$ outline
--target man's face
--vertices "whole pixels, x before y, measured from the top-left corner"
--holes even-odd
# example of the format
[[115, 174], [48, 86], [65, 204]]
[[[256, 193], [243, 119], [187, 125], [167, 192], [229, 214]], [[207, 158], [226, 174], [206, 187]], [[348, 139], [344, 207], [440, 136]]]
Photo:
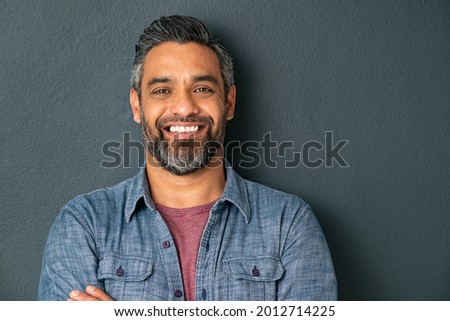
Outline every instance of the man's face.
[[173, 42], [166, 42], [155, 47], [148, 53], [144, 62], [141, 86], [141, 100], [132, 88], [130, 98], [135, 121], [141, 124], [144, 140], [151, 155], [160, 165], [175, 175], [183, 175], [191, 173], [207, 165], [213, 156], [220, 155], [223, 151], [222, 146], [225, 133], [226, 122], [234, 116], [235, 88], [231, 87], [227, 96], [225, 96], [224, 85], [220, 70], [220, 63], [215, 53], [207, 47], [194, 43], [180, 44]]

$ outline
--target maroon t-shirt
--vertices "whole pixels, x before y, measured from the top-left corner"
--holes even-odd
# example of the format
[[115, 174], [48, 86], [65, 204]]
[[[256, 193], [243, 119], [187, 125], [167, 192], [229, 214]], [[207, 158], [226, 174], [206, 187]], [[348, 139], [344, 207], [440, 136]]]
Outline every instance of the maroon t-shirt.
[[161, 204], [155, 204], [156, 208], [162, 216], [167, 225], [174, 240], [181, 266], [185, 298], [188, 301], [195, 301], [195, 288], [196, 264], [198, 251], [203, 231], [208, 220], [210, 211], [215, 201], [208, 204], [182, 209], [168, 207]]

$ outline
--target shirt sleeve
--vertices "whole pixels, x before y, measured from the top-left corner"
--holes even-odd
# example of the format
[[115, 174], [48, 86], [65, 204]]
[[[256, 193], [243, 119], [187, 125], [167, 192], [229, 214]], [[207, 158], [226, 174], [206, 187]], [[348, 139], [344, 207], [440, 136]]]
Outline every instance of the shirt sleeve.
[[305, 204], [297, 212], [287, 236], [284, 248], [282, 252], [281, 259], [285, 272], [282, 278], [278, 281], [277, 288], [277, 300], [316, 301], [337, 300], [337, 283], [330, 253], [324, 236], [320, 226], [309, 205]]
[[98, 261], [94, 235], [92, 229], [83, 217], [75, 209], [65, 206], [56, 219], [51, 229], [44, 251], [38, 294], [38, 300], [64, 301], [68, 299], [70, 291], [77, 289], [83, 291], [87, 285], [94, 285], [103, 289], [103, 286], [97, 278]]

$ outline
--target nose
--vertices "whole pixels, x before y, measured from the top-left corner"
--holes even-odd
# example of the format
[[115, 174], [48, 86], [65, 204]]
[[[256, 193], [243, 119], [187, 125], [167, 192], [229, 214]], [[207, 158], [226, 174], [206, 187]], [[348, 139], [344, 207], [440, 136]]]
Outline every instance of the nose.
[[199, 110], [195, 100], [192, 95], [189, 91], [181, 91], [183, 92], [179, 92], [170, 108], [170, 110], [172, 114], [181, 116], [186, 117], [192, 115], [198, 114]]

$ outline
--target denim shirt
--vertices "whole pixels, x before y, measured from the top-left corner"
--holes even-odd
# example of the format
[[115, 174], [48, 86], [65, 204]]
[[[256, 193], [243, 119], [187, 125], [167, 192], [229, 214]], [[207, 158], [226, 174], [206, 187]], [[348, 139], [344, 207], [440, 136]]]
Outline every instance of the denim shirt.
[[[241, 178], [233, 169], [227, 166], [225, 191], [212, 208], [199, 246], [196, 273], [196, 300], [299, 300], [337, 300], [337, 285], [332, 262], [325, 238], [309, 205], [299, 198]], [[39, 300], [66, 300], [70, 291], [76, 289], [83, 290], [87, 285], [92, 284], [104, 290], [115, 300], [184, 300], [182, 276], [178, 257], [172, 236], [161, 216], [157, 211], [151, 198], [145, 168], [142, 168], [136, 176], [114, 186], [76, 197], [65, 206], [55, 220], [47, 241], [44, 254], [38, 296]]]

